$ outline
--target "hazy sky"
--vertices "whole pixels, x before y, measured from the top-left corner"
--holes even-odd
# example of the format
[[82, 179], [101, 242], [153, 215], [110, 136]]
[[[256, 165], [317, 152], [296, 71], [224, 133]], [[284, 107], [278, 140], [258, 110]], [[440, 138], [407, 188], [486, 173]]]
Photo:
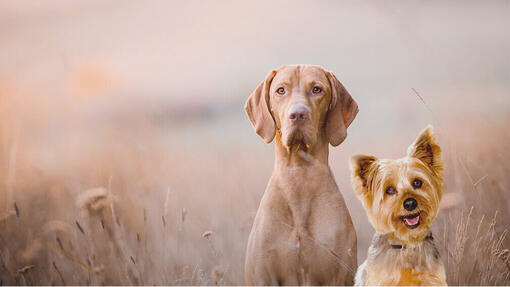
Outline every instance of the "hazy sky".
[[510, 1], [426, 1], [363, 1], [298, 1], [154, 1], [150, 3], [138, 1], [37, 1], [33, 2], [1, 1], [0, 13], [0, 86], [15, 86], [19, 94], [61, 104], [71, 98], [82, 103], [95, 103], [105, 99], [113, 99], [112, 109], [120, 109], [120, 105], [138, 107], [159, 107], [160, 103], [177, 109], [184, 107], [232, 105], [242, 107], [242, 103], [270, 69], [289, 63], [309, 63], [322, 65], [336, 74], [359, 103], [362, 111], [389, 117], [400, 105], [418, 104], [410, 89], [415, 87], [435, 110], [448, 109], [463, 111], [478, 109], [492, 113], [506, 112], [510, 104], [510, 33]]

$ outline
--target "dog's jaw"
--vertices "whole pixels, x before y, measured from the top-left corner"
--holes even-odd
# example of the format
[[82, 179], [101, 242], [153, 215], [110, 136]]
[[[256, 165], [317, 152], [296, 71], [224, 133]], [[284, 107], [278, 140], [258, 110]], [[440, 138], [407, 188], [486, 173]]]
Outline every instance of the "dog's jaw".
[[309, 153], [312, 148], [317, 144], [317, 137], [318, 135], [314, 128], [308, 125], [295, 125], [291, 124], [284, 130], [282, 138], [282, 143], [285, 147], [289, 153], [293, 151], [303, 151]]

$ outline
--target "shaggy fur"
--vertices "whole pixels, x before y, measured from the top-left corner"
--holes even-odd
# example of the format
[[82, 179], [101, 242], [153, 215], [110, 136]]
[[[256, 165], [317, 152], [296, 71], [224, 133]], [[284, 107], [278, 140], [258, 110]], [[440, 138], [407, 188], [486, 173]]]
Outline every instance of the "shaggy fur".
[[[428, 126], [420, 134], [414, 143], [410, 146], [406, 157], [395, 160], [384, 159], [380, 160], [373, 156], [359, 155], [351, 157], [352, 184], [367, 213], [368, 217], [376, 232], [368, 253], [368, 258], [358, 269], [355, 285], [446, 285], [446, 278], [444, 268], [432, 239], [430, 227], [437, 215], [442, 192], [443, 174], [443, 163], [441, 159], [441, 149], [434, 136], [432, 127]], [[405, 201], [410, 202], [414, 201], [416, 205], [405, 208]]]

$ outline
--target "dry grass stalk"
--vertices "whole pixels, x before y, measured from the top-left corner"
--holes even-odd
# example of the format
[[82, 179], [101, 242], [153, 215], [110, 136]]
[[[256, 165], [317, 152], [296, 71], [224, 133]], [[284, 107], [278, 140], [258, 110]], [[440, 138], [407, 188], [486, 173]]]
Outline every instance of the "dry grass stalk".
[[83, 262], [74, 256], [72, 254], [49, 242], [44, 242], [47, 244], [46, 245], [59, 254], [60, 254], [67, 258], [76, 263], [85, 270], [88, 271], [92, 270], [91, 269], [91, 267], [87, 264]]
[[[497, 211], [491, 220], [485, 225], [484, 216], [482, 216], [475, 229], [472, 222], [473, 212], [473, 207], [466, 213], [463, 211], [457, 212], [449, 217], [450, 226], [455, 226], [455, 233], [453, 237], [448, 237], [446, 228], [443, 235], [444, 247], [447, 256], [446, 265], [448, 284], [453, 285], [498, 285], [507, 283], [510, 270], [508, 267], [509, 255], [509, 250], [503, 246], [504, 244], [508, 230], [506, 228], [499, 236], [495, 229], [497, 221]], [[456, 221], [456, 225], [452, 224]]]
[[34, 266], [36, 265], [28, 265], [23, 267], [18, 269], [17, 271], [19, 274], [24, 273], [36, 267]]
[[54, 261], [52, 261], [52, 264], [54, 268], [59, 276], [60, 280], [61, 280], [63, 285], [66, 285], [66, 283], [62, 274]]
[[15, 212], [17, 217], [19, 218], [20, 214], [20, 212], [17, 204], [15, 200], [14, 202], [14, 206]]
[[412, 88], [411, 89], [414, 93], [420, 100], [426, 108], [430, 113], [434, 121], [435, 126], [439, 128], [440, 127], [439, 123], [435, 114], [426, 103], [422, 96], [420, 95], [416, 89]]
[[85, 234], [85, 232], [78, 221], [75, 221], [75, 223], [79, 230], [84, 236]]

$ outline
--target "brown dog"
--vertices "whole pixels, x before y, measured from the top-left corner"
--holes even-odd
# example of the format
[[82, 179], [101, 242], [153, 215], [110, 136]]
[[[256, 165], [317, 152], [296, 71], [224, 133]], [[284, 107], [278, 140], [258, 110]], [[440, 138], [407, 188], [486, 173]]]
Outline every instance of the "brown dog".
[[318, 66], [304, 65], [283, 66], [272, 71], [250, 96], [245, 107], [247, 114], [257, 133], [266, 143], [270, 143], [276, 135], [276, 158], [274, 170], [257, 212], [248, 242], [245, 266], [246, 285], [352, 285], [357, 265], [357, 242], [356, 235], [350, 215], [333, 177], [328, 164], [329, 144], [337, 146], [345, 139], [348, 127], [358, 112], [357, 104], [334, 75]]

